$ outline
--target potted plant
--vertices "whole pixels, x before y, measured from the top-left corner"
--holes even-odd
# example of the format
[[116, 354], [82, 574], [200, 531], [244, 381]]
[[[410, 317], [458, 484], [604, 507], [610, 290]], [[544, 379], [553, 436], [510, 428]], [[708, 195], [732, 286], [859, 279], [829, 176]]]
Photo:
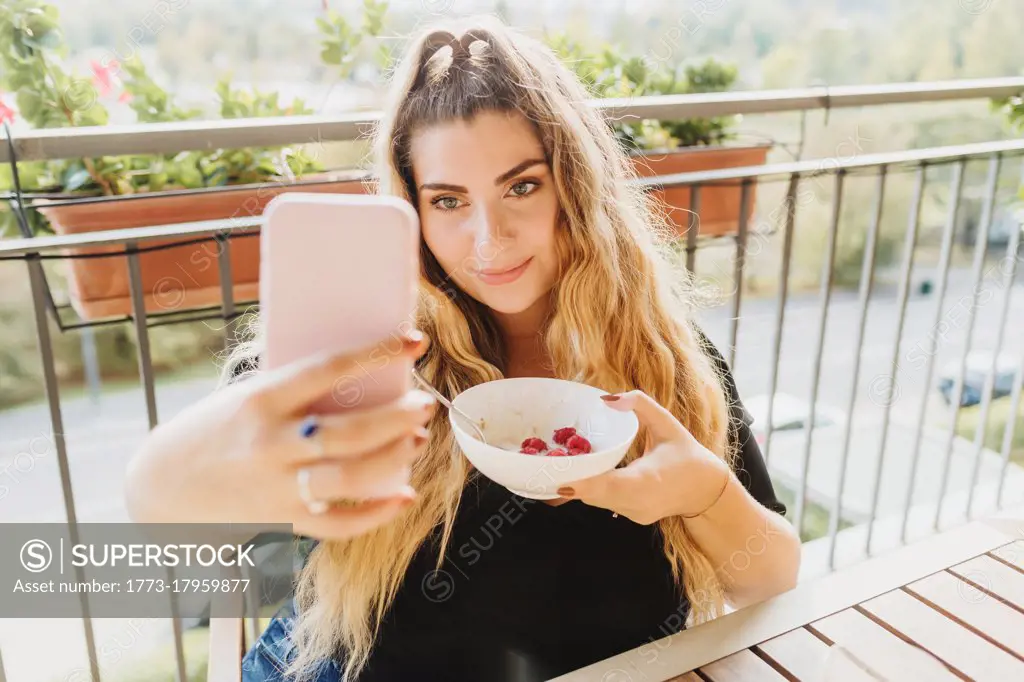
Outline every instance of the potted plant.
[[[260, 215], [265, 205], [278, 193], [292, 191], [364, 193], [365, 177], [359, 172], [325, 174], [316, 149], [310, 154], [300, 145], [274, 148], [217, 149], [166, 155], [125, 155], [18, 164], [22, 190], [47, 193], [47, 199], [36, 199], [27, 216], [31, 235], [52, 231], [62, 234]], [[129, 105], [141, 124], [199, 119], [201, 110], [178, 107], [173, 97], [150, 78], [141, 60], [92, 62], [92, 78], [70, 74], [60, 65], [64, 49], [56, 8], [39, 0], [16, 0], [0, 14], [0, 89], [13, 93], [18, 115], [35, 128], [106, 125], [109, 116], [105, 102], [114, 99]], [[221, 299], [217, 261], [221, 244], [213, 241], [145, 252], [140, 256], [146, 310], [154, 311], [219, 304]], [[85, 320], [131, 313], [126, 257], [70, 259], [69, 288], [74, 309]], [[344, 77], [355, 65], [353, 57], [364, 38], [379, 35], [386, 4], [378, 0], [364, 0], [363, 27], [355, 29], [333, 11], [318, 21], [325, 63], [336, 64]], [[300, 99], [284, 106], [276, 93], [236, 90], [225, 77], [215, 87], [222, 119], [312, 114]], [[234, 300], [256, 299], [259, 267], [259, 240], [249, 237], [230, 240]], [[18, 234], [13, 212], [0, 210], [0, 234]], [[0, 189], [14, 187], [10, 168], [0, 168]], [[15, 111], [3, 104], [0, 119], [13, 119]], [[96, 253], [102, 250], [88, 248], [77, 253]]]
[[[765, 164], [769, 145], [727, 145], [736, 116], [669, 120], [613, 121], [611, 125], [616, 136], [630, 153], [639, 176], [644, 177]], [[710, 59], [698, 64], [682, 65], [660, 63], [653, 59], [623, 56], [617, 49], [607, 45], [598, 51], [589, 51], [562, 32], [546, 35], [546, 42], [566, 61], [597, 98], [618, 98], [727, 91], [734, 85], [737, 75], [735, 68]], [[741, 197], [741, 188], [737, 185], [708, 185], [701, 188], [699, 219], [699, 235], [718, 236], [735, 233], [738, 229]], [[653, 192], [666, 206], [671, 222], [682, 236], [690, 226], [691, 191], [689, 187], [675, 187]]]

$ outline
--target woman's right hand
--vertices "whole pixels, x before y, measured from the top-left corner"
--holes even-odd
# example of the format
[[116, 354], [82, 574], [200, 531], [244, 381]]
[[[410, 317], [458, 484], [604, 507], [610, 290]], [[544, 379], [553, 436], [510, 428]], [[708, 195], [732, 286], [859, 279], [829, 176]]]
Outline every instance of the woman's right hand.
[[[342, 539], [362, 534], [392, 519], [412, 502], [416, 493], [408, 486], [388, 497], [373, 498], [383, 483], [409, 475], [409, 468], [428, 440], [425, 426], [435, 407], [435, 398], [419, 390], [409, 391], [398, 400], [379, 407], [318, 416], [321, 453], [312, 439], [301, 436], [301, 426], [311, 405], [330, 392], [339, 378], [355, 375], [379, 354], [379, 343], [356, 353], [323, 354], [255, 375], [217, 391], [155, 428], [129, 465], [126, 481], [128, 508], [135, 521], [151, 523], [201, 523], [292, 524], [295, 534], [327, 539]], [[315, 514], [301, 498], [297, 478], [301, 468], [308, 468], [309, 493], [317, 500], [375, 498], [352, 506], [334, 506]], [[402, 354], [418, 358], [427, 342], [413, 338], [405, 341]]]

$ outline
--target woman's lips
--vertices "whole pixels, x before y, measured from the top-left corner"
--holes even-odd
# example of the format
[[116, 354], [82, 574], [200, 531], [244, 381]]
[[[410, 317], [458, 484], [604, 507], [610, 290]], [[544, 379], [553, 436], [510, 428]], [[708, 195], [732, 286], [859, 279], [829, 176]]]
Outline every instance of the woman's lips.
[[501, 285], [513, 282], [519, 278], [526, 270], [532, 261], [532, 256], [519, 265], [511, 269], [498, 271], [492, 270], [482, 270], [477, 272], [477, 277], [484, 283], [490, 285]]

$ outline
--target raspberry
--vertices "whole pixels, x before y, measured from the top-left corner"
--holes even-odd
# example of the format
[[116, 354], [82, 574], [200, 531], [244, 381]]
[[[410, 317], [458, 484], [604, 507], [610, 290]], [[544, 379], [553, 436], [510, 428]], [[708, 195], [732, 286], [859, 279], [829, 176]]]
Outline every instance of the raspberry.
[[561, 445], [565, 445], [570, 438], [576, 435], [576, 430], [572, 427], [565, 427], [555, 430], [553, 438], [554, 442]]
[[535, 437], [531, 437], [523, 440], [521, 447], [524, 448], [533, 448], [539, 451], [544, 451], [548, 449], [547, 444], [542, 439]]
[[553, 457], [568, 456], [571, 454], [565, 450], [561, 448], [557, 448], [552, 450], [548, 453], [548, 456]]
[[521, 454], [536, 455], [541, 452], [537, 448], [529, 447], [523, 447], [520, 451]]
[[565, 444], [569, 449], [571, 454], [583, 454], [590, 453], [592, 449], [591, 443], [585, 438], [579, 435], [574, 435], [567, 440]]

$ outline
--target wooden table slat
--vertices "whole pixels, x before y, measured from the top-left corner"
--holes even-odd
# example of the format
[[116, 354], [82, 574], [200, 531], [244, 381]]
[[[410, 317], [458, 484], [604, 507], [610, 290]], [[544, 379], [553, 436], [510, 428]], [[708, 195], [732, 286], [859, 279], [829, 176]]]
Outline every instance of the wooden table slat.
[[[802, 680], [821, 680], [830, 654], [830, 645], [813, 634], [807, 628], [798, 628], [789, 632], [762, 643], [758, 647], [761, 651], [794, 676]], [[865, 674], [864, 678], [865, 682], [870, 682], [872, 678]]]
[[896, 590], [865, 602], [861, 607], [928, 651], [937, 656], [978, 682], [1001, 682], [1024, 679], [1024, 662], [954, 621], [902, 590]]
[[[905, 592], [902, 587], [952, 567], [964, 574], [973, 573], [1011, 609], [1024, 611], [1024, 585], [1016, 558], [1019, 545], [1007, 546], [1020, 538], [1024, 520], [1017, 511], [959, 526], [797, 587], [787, 593], [731, 613], [689, 630], [656, 641], [657, 655], [652, 657], [647, 644], [566, 674], [548, 682], [590, 682], [624, 670], [651, 682], [674, 679], [692, 681], [688, 671], [714, 670], [721, 675], [732, 674], [734, 666], [753, 666], [774, 680], [784, 677], [771, 666], [783, 664], [764, 650], [750, 649], [802, 627], [820, 627], [825, 637], [840, 645], [828, 651], [828, 661], [840, 664], [826, 670], [849, 670], [855, 663], [865, 665], [882, 679], [924, 679], [940, 681], [958, 679], [938, 661], [882, 625], [858, 610], [864, 603], [894, 590], [934, 614], [934, 618], [956, 628], [1000, 654], [1014, 658], [998, 645], [1011, 646], [1000, 640], [989, 641]], [[989, 618], [991, 609], [973, 614], [979, 618]], [[921, 667], [931, 665], [922, 678]], [[756, 650], [772, 663], [759, 659]], [[956, 616], [968, 624], [967, 617]], [[1024, 671], [1016, 678], [1024, 680]]]
[[1020, 540], [992, 551], [991, 554], [995, 555], [1004, 561], [1015, 566], [1022, 571], [1024, 571], [1024, 540]]
[[926, 600], [1013, 651], [1024, 655], [1024, 614], [1001, 602], [947, 571], [943, 571], [906, 586], [908, 591]]
[[1024, 573], [1017, 570], [986, 555], [982, 555], [952, 567], [948, 570], [975, 584], [982, 589], [994, 594], [1020, 609], [1024, 609]]
[[[837, 644], [842, 646], [869, 668], [881, 679], [902, 680], [917, 680], [926, 679], [930, 682], [961, 682], [959, 678], [925, 654], [854, 609], [848, 609], [815, 622], [811, 626]], [[922, 677], [921, 666], [926, 667], [927, 671]]]
[[786, 678], [748, 649], [743, 650], [707, 665], [703, 666], [699, 671], [715, 682], [786, 682]]
[[697, 674], [692, 672], [689, 672], [677, 677], [674, 677], [666, 682], [704, 682]]

